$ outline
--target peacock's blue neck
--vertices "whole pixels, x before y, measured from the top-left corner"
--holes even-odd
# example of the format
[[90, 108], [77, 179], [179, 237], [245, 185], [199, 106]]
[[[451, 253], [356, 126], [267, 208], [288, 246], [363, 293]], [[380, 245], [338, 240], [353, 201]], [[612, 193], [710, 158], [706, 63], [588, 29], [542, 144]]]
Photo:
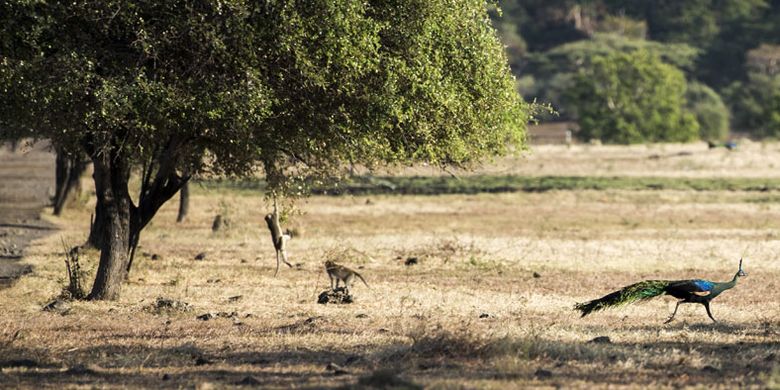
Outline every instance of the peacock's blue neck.
[[739, 273], [736, 273], [730, 282], [723, 282], [715, 283], [715, 285], [712, 291], [712, 297], [713, 297], [724, 291], [732, 288], [736, 285], [739, 278]]

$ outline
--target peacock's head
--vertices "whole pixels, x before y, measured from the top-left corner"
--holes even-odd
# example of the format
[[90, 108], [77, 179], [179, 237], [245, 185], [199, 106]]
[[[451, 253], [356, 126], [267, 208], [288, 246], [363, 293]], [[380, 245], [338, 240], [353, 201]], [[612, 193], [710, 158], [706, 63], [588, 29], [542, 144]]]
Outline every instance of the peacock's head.
[[741, 257], [739, 264], [739, 268], [737, 273], [737, 277], [738, 275], [740, 277], [747, 276], [747, 273], [744, 272], [742, 268], [742, 259]]

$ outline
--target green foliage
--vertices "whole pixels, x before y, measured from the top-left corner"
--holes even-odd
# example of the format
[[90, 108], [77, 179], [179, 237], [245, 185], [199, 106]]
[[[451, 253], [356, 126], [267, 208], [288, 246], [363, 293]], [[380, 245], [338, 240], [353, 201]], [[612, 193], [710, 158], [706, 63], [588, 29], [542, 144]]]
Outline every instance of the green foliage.
[[659, 57], [665, 62], [684, 70], [692, 70], [700, 50], [685, 44], [667, 44], [639, 39], [634, 39], [614, 34], [598, 33], [593, 35], [592, 39], [579, 41], [562, 45], [541, 54], [535, 55], [529, 59], [529, 70], [536, 74], [548, 74], [575, 71], [584, 65], [588, 65], [592, 59], [598, 56], [610, 55], [615, 52], [631, 53], [639, 51], [647, 52]]
[[770, 75], [759, 73], [750, 73], [748, 80], [744, 82], [735, 82], [724, 90], [724, 95], [735, 115], [733, 122], [736, 129], [747, 131], [756, 136], [763, 137], [780, 137], [780, 74]]
[[[580, 7], [583, 2], [576, 0], [505, 0], [498, 2], [501, 11], [491, 14], [496, 23], [508, 23], [516, 26], [516, 31], [528, 44], [528, 49], [532, 51], [542, 51], [558, 45], [588, 37], [588, 33], [578, 29], [572, 21], [572, 12], [575, 7]], [[586, 10], [591, 11], [589, 5], [585, 4]]]
[[650, 33], [652, 38], [660, 41], [671, 42], [699, 43], [711, 41], [718, 32], [717, 16], [713, 7], [713, 0], [689, 0], [683, 1], [669, 0], [652, 1], [652, 6], [648, 7], [647, 18], [650, 22]]
[[520, 34], [518, 33], [515, 24], [505, 23], [497, 23], [497, 29], [501, 38], [502, 43], [504, 44], [511, 67], [514, 68], [521, 66], [520, 61], [525, 55], [527, 51], [527, 44]]
[[562, 118], [572, 118], [573, 108], [565, 100], [565, 94], [573, 88], [576, 74], [583, 67], [589, 66], [594, 58], [611, 54], [617, 52], [632, 53], [638, 51], [645, 51], [655, 54], [666, 62], [683, 69], [692, 69], [699, 51], [685, 44], [667, 44], [637, 39], [632, 39], [613, 34], [597, 33], [589, 40], [583, 40], [558, 46], [542, 53], [533, 53], [528, 55], [524, 71], [533, 76], [533, 82], [527, 82], [519, 89], [527, 99], [537, 98], [542, 101], [552, 103]]
[[316, 1], [304, 4], [283, 2], [263, 4], [244, 0], [208, 1], [199, 3], [144, 1], [135, 2], [80, 0], [66, 4], [16, 0], [3, 3], [3, 19], [19, 29], [3, 32], [0, 83], [3, 93], [0, 129], [49, 139], [66, 148], [79, 149], [89, 143], [92, 154], [110, 151], [133, 164], [144, 165], [173, 144], [175, 152], [165, 156], [182, 172], [205, 171], [239, 175], [251, 172], [257, 162], [262, 163], [275, 186], [284, 187], [291, 174], [329, 174], [351, 161], [364, 163], [420, 161], [464, 165], [487, 154], [508, 152], [511, 144], [523, 146], [528, 109], [516, 93], [507, 60], [481, 1]]
[[602, 33], [609, 33], [636, 39], [645, 39], [647, 34], [647, 23], [643, 20], [639, 20], [624, 16], [625, 15], [616, 15], [606, 14], [595, 28], [596, 31]]
[[[749, 72], [756, 70], [750, 54], [755, 48], [780, 44], [780, 2], [773, 0], [593, 0], [586, 1], [566, 0], [509, 0], [500, 2], [502, 12], [493, 14], [494, 22], [501, 25], [502, 37], [506, 44], [521, 39], [526, 43], [526, 52], [510, 50], [510, 59], [517, 76], [532, 76], [533, 84], [526, 78], [521, 91], [527, 99], [551, 102], [561, 114], [561, 118], [570, 118], [572, 109], [560, 100], [561, 93], [571, 88], [571, 74], [596, 54], [605, 55], [602, 33], [612, 33], [615, 43], [628, 42], [629, 46], [608, 48], [631, 52], [631, 45], [661, 45], [662, 51], [649, 46], [641, 48], [657, 53], [664, 61], [684, 70], [689, 79], [699, 80], [724, 95], [724, 89], [729, 86], [728, 93], [734, 95], [734, 83], [738, 81], [744, 86], [750, 83]], [[765, 110], [747, 107], [746, 113], [733, 111], [740, 129], [758, 135], [767, 133], [766, 129], [748, 127], [750, 122], [763, 122], [744, 118]], [[698, 117], [702, 118], [718, 111], [711, 106], [702, 110]], [[766, 61], [757, 65], [774, 69], [776, 61]], [[728, 102], [732, 109], [739, 108], [740, 102]], [[626, 39], [626, 37], [650, 39], [648, 41]], [[755, 95], [756, 91], [747, 91], [742, 95]], [[716, 122], [723, 122], [720, 114]]]
[[700, 127], [699, 132], [699, 137], [704, 140], [711, 141], [722, 141], [728, 136], [729, 128], [729, 111], [719, 95], [714, 90], [703, 84], [696, 82], [689, 82], [686, 93], [687, 109], [695, 115]]
[[638, 19], [647, 21], [650, 38], [656, 40], [666, 42], [680, 42], [704, 48], [710, 45], [722, 31], [724, 26], [754, 17], [767, 7], [767, 0], [688, 0], [684, 1], [670, 0], [604, 0], [610, 13], [625, 13]]
[[[732, 178], [680, 178], [660, 177], [546, 176], [536, 176], [532, 177], [508, 175], [471, 175], [462, 177], [440, 176], [433, 177], [415, 176], [390, 176], [384, 177], [364, 176], [354, 177], [337, 185], [318, 183], [313, 184], [312, 193], [330, 195], [350, 194], [354, 195], [399, 194], [422, 195], [497, 193], [502, 192], [545, 192], [550, 191], [617, 190], [658, 191], [664, 190], [687, 191], [733, 191], [762, 193], [780, 191], [780, 179]], [[225, 191], [234, 191], [251, 196], [268, 188], [264, 180], [248, 179], [246, 180], [216, 180], [200, 181], [195, 189], [204, 188], [210, 193]], [[750, 200], [757, 202], [778, 202], [776, 196]]]
[[50, 138], [56, 145], [75, 151], [86, 146], [90, 155], [112, 153], [132, 164], [150, 161], [168, 145], [176, 145], [176, 153], [167, 157], [183, 171], [198, 171], [203, 150], [207, 148], [215, 154], [215, 165], [219, 170], [235, 171], [244, 166], [252, 150], [233, 147], [238, 139], [252, 140], [253, 128], [269, 115], [270, 93], [257, 70], [257, 52], [250, 47], [254, 36], [247, 18], [250, 11], [242, 2], [220, 2], [188, 7], [178, 3], [145, 1], [129, 4], [119, 1], [83, 1], [67, 3], [40, 3], [36, 8], [28, 8], [24, 1], [9, 2], [17, 13], [27, 12], [28, 16], [38, 21], [28, 28], [38, 34], [23, 43], [36, 49], [28, 52], [13, 51], [2, 59], [2, 83], [10, 95], [7, 110], [0, 115], [0, 125], [41, 138]]
[[[439, 165], [466, 165], [486, 155], [507, 153], [513, 145], [523, 148], [530, 111], [517, 93], [507, 60], [482, 0], [368, 0], [286, 2], [259, 2], [247, 0], [165, 1], [76, 0], [66, 3], [29, 0], [9, 0], [2, 3], [0, 20], [18, 29], [0, 33], [0, 128], [7, 134], [51, 139], [55, 146], [67, 152], [85, 151], [94, 161], [97, 199], [96, 214], [107, 220], [99, 268], [90, 298], [115, 299], [132, 261], [124, 252], [134, 253], [142, 229], [191, 176], [200, 172], [233, 175], [253, 174], [260, 164], [273, 193], [299, 191], [292, 185], [300, 176], [325, 176], [337, 173], [350, 163], [374, 164], [425, 161]], [[137, 203], [130, 197], [128, 185], [132, 168], [139, 168], [142, 177]]]
[[685, 110], [685, 99], [686, 81], [681, 71], [670, 65], [663, 63], [659, 57], [646, 51], [641, 50], [631, 53], [617, 52], [603, 56], [596, 56], [588, 67], [579, 72], [567, 100], [576, 108], [576, 113], [581, 130], [578, 135], [584, 139], [598, 139], [611, 143], [672, 142], [685, 142], [698, 138], [699, 126], [694, 115]]

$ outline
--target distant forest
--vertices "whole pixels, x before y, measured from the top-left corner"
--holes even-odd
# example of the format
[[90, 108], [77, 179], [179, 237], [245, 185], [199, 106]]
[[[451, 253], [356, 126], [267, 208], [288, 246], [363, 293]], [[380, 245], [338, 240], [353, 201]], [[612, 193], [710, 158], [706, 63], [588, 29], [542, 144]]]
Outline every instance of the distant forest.
[[545, 121], [571, 120], [580, 123], [580, 137], [602, 139], [608, 142], [627, 143], [651, 141], [682, 141], [694, 139], [724, 140], [732, 133], [742, 133], [757, 138], [780, 136], [780, 0], [504, 0], [491, 13], [492, 20], [506, 46], [510, 64], [517, 78], [517, 88], [528, 101], [550, 102], [558, 115], [541, 118]]

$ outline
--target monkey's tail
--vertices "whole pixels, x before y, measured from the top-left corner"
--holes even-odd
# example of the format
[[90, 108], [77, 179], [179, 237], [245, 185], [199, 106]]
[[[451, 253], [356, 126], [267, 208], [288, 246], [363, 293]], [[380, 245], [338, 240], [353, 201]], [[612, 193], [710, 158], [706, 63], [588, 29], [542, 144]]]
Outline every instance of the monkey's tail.
[[364, 284], [365, 285], [370, 289], [372, 289], [367, 283], [364, 279], [359, 273], [355, 272], [355, 274]]

